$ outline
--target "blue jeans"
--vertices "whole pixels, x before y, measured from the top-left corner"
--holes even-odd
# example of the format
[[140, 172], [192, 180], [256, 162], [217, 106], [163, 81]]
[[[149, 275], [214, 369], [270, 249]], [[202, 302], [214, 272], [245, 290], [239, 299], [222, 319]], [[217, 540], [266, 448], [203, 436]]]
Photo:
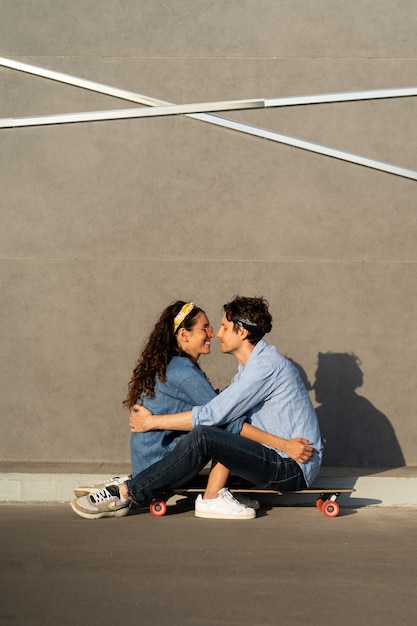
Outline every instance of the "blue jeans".
[[127, 481], [128, 494], [134, 502], [150, 501], [159, 497], [170, 488], [183, 484], [194, 476], [211, 460], [222, 463], [234, 474], [258, 486], [284, 491], [296, 490], [306, 488], [306, 484], [301, 468], [294, 460], [282, 457], [275, 451], [241, 436], [213, 426], [197, 426], [180, 441], [172, 452], [156, 463]]

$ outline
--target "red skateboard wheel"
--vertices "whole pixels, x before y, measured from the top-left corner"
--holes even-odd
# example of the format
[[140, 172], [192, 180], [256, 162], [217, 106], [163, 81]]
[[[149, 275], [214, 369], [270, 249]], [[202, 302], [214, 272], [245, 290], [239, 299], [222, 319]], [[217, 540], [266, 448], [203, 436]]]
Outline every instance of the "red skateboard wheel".
[[329, 500], [329, 501], [324, 502], [321, 509], [323, 513], [326, 517], [332, 518], [336, 517], [339, 513], [340, 508], [338, 504], [334, 501]]
[[150, 513], [154, 516], [159, 517], [165, 515], [167, 508], [166, 503], [162, 500], [153, 500], [150, 504]]

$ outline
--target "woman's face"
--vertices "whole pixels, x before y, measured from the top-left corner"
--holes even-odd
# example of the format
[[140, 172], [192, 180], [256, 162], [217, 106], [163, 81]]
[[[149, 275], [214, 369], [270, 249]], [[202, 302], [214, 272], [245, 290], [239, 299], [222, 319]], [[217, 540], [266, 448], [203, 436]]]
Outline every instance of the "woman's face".
[[196, 317], [194, 321], [195, 322], [191, 330], [181, 329], [178, 335], [178, 343], [182, 350], [185, 352], [196, 362], [201, 354], [209, 354], [211, 340], [214, 336], [213, 330], [205, 313], [200, 312]]

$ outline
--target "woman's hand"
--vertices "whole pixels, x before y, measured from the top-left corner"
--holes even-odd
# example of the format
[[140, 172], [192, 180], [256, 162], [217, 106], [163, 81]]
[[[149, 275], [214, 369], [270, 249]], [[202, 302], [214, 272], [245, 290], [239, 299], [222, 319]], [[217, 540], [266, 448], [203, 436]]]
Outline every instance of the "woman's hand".
[[148, 409], [141, 405], [134, 405], [130, 411], [130, 428], [131, 432], [146, 432], [151, 430], [150, 420], [149, 419], [152, 414]]

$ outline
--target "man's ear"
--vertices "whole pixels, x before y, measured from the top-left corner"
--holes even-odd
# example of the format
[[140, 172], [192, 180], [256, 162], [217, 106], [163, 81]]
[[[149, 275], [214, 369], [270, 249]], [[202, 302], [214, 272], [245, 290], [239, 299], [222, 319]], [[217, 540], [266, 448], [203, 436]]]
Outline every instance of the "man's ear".
[[243, 340], [245, 340], [247, 337], [249, 333], [249, 331], [241, 326], [239, 326], [239, 332], [242, 339]]

